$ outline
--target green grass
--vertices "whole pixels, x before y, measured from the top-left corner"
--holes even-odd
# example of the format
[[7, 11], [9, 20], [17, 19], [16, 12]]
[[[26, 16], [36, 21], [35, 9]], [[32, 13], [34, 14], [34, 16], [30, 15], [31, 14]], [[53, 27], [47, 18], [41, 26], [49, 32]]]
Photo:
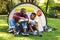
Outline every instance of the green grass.
[[14, 35], [7, 32], [8, 25], [7, 22], [7, 17], [2, 17], [4, 16], [1, 17], [0, 15], [0, 40], [60, 40], [60, 19], [50, 18], [48, 18], [48, 25], [54, 28], [55, 28], [59, 29], [57, 31], [47, 32], [43, 32], [43, 37], [34, 36], [32, 35], [25, 37], [20, 35], [16, 37], [14, 37]]

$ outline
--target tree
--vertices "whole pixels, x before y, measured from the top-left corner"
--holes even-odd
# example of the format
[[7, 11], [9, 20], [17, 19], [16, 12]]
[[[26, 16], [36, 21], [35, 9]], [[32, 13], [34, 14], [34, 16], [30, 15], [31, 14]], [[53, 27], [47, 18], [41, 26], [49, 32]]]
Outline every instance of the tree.
[[0, 0], [0, 13], [6, 12], [6, 1], [4, 0]]

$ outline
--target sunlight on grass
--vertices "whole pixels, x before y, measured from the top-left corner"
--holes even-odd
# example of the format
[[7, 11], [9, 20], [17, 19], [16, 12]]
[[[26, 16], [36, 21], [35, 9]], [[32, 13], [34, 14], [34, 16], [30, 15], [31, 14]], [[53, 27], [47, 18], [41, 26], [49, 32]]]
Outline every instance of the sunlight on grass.
[[1, 21], [3, 22], [5, 20], [0, 20]]
[[5, 38], [13, 36], [12, 35], [7, 33], [1, 32], [0, 33], [0, 37], [4, 37]]
[[48, 25], [54, 28], [58, 28], [56, 29], [60, 30], [60, 25], [59, 27], [60, 23], [60, 19], [52, 18], [48, 18]]
[[11, 34], [6, 33], [2, 32], [0, 32], [0, 37], [2, 37], [7, 40], [11, 38], [12, 37], [14, 36]]
[[0, 19], [0, 25], [2, 23], [6, 23], [6, 20], [2, 19], [1, 21]]
[[14, 35], [12, 34], [1, 32], [0, 33], [0, 37], [2, 37], [7, 40], [33, 40], [28, 37], [14, 37]]
[[60, 36], [55, 36], [59, 39], [57, 40], [60, 40]]
[[55, 36], [58, 37], [60, 38], [60, 36]]
[[6, 20], [2, 19], [0, 21], [0, 26], [8, 26], [8, 24], [7, 24]]
[[8, 24], [0, 24], [0, 26], [8, 26]]
[[28, 37], [19, 37], [14, 39], [19, 40], [33, 40]]

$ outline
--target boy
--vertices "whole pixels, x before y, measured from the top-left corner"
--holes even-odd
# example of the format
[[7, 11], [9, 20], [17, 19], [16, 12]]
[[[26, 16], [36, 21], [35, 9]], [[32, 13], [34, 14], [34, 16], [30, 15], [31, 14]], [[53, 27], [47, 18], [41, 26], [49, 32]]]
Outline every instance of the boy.
[[34, 32], [36, 29], [39, 35], [40, 36], [41, 36], [43, 35], [39, 32], [38, 27], [38, 23], [35, 17], [36, 17], [36, 14], [34, 13], [33, 12], [30, 16], [29, 21], [29, 25], [30, 29], [33, 33], [34, 35]]

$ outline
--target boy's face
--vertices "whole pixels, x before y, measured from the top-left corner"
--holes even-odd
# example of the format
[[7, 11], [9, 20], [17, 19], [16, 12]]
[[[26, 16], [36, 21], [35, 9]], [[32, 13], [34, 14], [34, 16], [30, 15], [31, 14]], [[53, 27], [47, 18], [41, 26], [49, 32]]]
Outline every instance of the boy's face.
[[35, 15], [31, 14], [30, 17], [32, 19], [36, 18], [35, 17]]

